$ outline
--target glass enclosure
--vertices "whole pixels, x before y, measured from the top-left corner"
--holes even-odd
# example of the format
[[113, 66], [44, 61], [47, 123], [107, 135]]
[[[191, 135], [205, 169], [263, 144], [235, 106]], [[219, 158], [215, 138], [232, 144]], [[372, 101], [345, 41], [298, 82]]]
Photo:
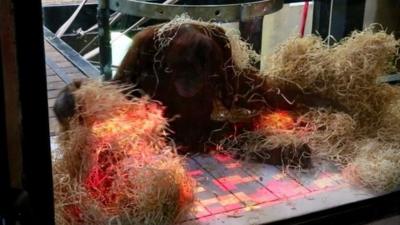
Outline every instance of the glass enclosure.
[[[400, 0], [316, 0], [312, 1], [278, 0], [42, 0], [43, 27], [52, 171], [55, 223], [60, 225], [129, 224], [140, 225], [301, 224], [363, 224], [399, 213], [400, 163], [400, 55]], [[1, 66], [0, 94], [28, 86], [24, 76], [4, 79], [13, 70]], [[0, 117], [18, 119], [6, 110], [14, 96], [0, 98]], [[27, 98], [13, 99], [21, 103], [22, 121], [30, 115]], [[23, 154], [27, 153], [29, 138], [21, 138]], [[0, 207], [0, 224], [12, 224], [3, 219]], [[389, 218], [393, 225], [399, 223], [398, 217]], [[12, 78], [16, 80], [17, 86], [10, 86]], [[0, 162], [5, 154], [0, 150]]]

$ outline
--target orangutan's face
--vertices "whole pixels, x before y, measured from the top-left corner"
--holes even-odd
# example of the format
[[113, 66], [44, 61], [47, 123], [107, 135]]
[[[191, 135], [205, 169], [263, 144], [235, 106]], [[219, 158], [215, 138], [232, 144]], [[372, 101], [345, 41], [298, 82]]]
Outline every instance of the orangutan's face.
[[222, 67], [221, 62], [218, 58], [222, 58], [220, 48], [212, 39], [196, 30], [191, 27], [182, 27], [172, 41], [167, 51], [165, 59], [166, 63], [165, 72], [170, 75], [177, 93], [181, 96], [187, 98], [192, 97], [204, 90], [209, 77], [217, 73], [218, 68]]

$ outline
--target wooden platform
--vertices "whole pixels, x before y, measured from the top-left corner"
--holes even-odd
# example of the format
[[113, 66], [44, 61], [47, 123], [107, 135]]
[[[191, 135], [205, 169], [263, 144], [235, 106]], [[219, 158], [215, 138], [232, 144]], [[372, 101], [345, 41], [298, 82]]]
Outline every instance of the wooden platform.
[[72, 80], [77, 79], [88, 78], [59, 52], [52, 46], [46, 41], [45, 42], [46, 69], [47, 75], [47, 83], [48, 103], [49, 107], [48, 110], [49, 114], [50, 130], [50, 134], [53, 136], [57, 130], [57, 122], [54, 114], [53, 107], [57, 96], [60, 91], [66, 84], [66, 79]]
[[[263, 224], [283, 220], [358, 201], [375, 197], [376, 196], [364, 190], [351, 187], [334, 167], [326, 163], [316, 163], [315, 168], [304, 173], [293, 171], [284, 174], [280, 168], [264, 164], [246, 163], [235, 160], [225, 155], [197, 155], [187, 159], [187, 165], [188, 173], [197, 180], [196, 196], [197, 198], [195, 210], [182, 224], [187, 225], [250, 225]], [[52, 108], [57, 94], [66, 84], [65, 80], [80, 79], [86, 77], [54, 48], [47, 43], [45, 45], [46, 52], [49, 112], [50, 116], [50, 130], [54, 136], [57, 125]], [[57, 145], [55, 135], [52, 139], [52, 149], [56, 152]]]

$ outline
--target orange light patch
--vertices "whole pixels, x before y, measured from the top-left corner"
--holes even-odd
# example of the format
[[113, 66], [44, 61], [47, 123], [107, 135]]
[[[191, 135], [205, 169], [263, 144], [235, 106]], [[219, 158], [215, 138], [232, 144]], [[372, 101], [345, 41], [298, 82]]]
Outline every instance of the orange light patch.
[[285, 130], [289, 130], [294, 128], [295, 122], [293, 118], [288, 112], [282, 111], [277, 111], [279, 112], [270, 113], [262, 115], [256, 123], [256, 128], [259, 129], [263, 129], [268, 128], [272, 129]]
[[234, 163], [229, 163], [225, 165], [226, 168], [231, 169], [243, 167], [242, 166], [239, 162], [232, 162]]
[[[112, 205], [118, 201], [118, 192], [111, 190], [116, 179], [122, 179], [122, 177], [118, 178], [118, 172], [123, 166], [122, 162], [127, 163], [131, 160], [139, 160], [144, 162], [153, 160], [156, 150], [152, 147], [150, 137], [161, 128], [159, 126], [164, 124], [163, 111], [162, 107], [153, 103], [148, 103], [143, 107], [133, 104], [128, 104], [114, 108], [102, 114], [90, 116], [85, 118], [85, 123], [91, 131], [87, 139], [87, 143], [90, 148], [90, 158], [88, 162], [91, 166], [84, 181], [84, 185], [91, 197], [99, 201], [105, 205]], [[182, 184], [179, 199], [179, 203], [184, 204], [187, 199], [192, 199], [193, 197], [188, 185]]]
[[234, 193], [237, 198], [238, 198], [242, 201], [246, 203], [251, 203], [253, 202], [251, 198], [246, 194], [243, 192], [236, 192]]
[[219, 197], [219, 203], [224, 206], [226, 206], [239, 203], [239, 201], [234, 195], [228, 194], [230, 195], [220, 196]]
[[194, 200], [194, 192], [191, 190], [192, 186], [191, 184], [186, 184], [184, 183], [179, 186], [181, 186], [180, 190], [179, 199], [179, 205], [181, 208], [188, 204]]
[[201, 203], [207, 206], [208, 205], [219, 203], [218, 199], [216, 198], [208, 198], [210, 199], [200, 200]]

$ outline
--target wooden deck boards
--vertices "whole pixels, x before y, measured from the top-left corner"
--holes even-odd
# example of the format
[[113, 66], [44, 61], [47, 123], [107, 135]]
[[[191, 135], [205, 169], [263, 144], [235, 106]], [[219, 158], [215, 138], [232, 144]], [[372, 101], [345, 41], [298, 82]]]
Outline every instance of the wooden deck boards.
[[56, 74], [61, 72], [69, 78], [70, 80], [87, 78], [83, 73], [70, 62], [59, 52], [55, 48], [45, 41], [45, 52], [46, 58], [51, 59], [52, 63], [46, 63], [47, 83], [47, 88], [49, 113], [50, 133], [52, 136], [56, 134], [58, 124], [54, 114], [53, 107], [57, 96], [61, 89], [66, 86], [66, 82], [62, 79], [60, 74]]

